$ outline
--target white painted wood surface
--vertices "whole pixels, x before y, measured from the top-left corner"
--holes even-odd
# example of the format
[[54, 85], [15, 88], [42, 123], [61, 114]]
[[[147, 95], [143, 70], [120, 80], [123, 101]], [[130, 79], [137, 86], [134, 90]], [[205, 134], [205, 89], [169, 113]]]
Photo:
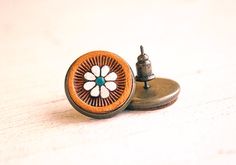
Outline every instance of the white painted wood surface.
[[[75, 0], [24, 0], [18, 1], [0, 0], [0, 7], [0, 133], [0, 164], [134, 164], [138, 165], [149, 164], [179, 165], [186, 164], [213, 164], [236, 165], [236, 17], [236, 3], [232, 0], [217, 1], [213, 0], [170, 0], [166, 1], [154, 0], [101, 0], [97, 1]], [[182, 90], [178, 101], [173, 105], [162, 110], [147, 112], [125, 112], [110, 119], [104, 120], [96, 120], [85, 117], [73, 109], [65, 97], [63, 83], [65, 74], [70, 64], [80, 55], [89, 51], [99, 49], [111, 51], [118, 54], [130, 63], [131, 67], [134, 69], [137, 56], [139, 52], [138, 48], [140, 44], [144, 45], [153, 63], [153, 69], [157, 76], [171, 78], [179, 82]]]

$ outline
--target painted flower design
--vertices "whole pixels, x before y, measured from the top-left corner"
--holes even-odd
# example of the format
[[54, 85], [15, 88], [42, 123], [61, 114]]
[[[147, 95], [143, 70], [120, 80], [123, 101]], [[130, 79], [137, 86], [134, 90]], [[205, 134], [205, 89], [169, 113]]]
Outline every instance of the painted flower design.
[[100, 67], [96, 65], [91, 68], [91, 72], [87, 72], [84, 74], [84, 78], [86, 79], [85, 85], [84, 83], [83, 87], [86, 91], [90, 91], [90, 95], [93, 97], [97, 97], [101, 96], [101, 98], [105, 98], [109, 97], [110, 93], [110, 91], [114, 91], [117, 87], [117, 84], [114, 82], [117, 78], [117, 74], [114, 72], [110, 72], [110, 67], [106, 65], [100, 68]]

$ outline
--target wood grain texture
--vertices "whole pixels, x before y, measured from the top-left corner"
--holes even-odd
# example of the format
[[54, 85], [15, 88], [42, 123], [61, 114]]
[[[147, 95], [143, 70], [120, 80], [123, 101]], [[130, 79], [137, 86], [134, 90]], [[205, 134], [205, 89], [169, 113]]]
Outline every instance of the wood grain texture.
[[[235, 45], [236, 41], [236, 18], [235, 1], [226, 0], [222, 1], [209, 0], [169, 1], [152, 0], [138, 1], [110, 1], [102, 0], [90, 2], [81, 0], [77, 1], [69, 0], [50, 1], [46, 0], [37, 1], [33, 0], [10, 1], [2, 0], [0, 4], [0, 115], [0, 164], [6, 165], [15, 164], [101, 164], [114, 165], [129, 164], [142, 165], [146, 164], [161, 165], [212, 165], [236, 165], [236, 49]], [[72, 108], [66, 98], [63, 85], [66, 72], [71, 63], [81, 54], [94, 50], [102, 49], [117, 53], [127, 61], [134, 69], [137, 56], [140, 54], [139, 49], [140, 44], [144, 45], [146, 52], [149, 56], [153, 66], [153, 71], [157, 76], [169, 78], [177, 81], [181, 87], [181, 92], [177, 101], [171, 106], [161, 110], [148, 112], [138, 111], [126, 111], [112, 118], [104, 120], [95, 120], [82, 115]]]
[[[69, 94], [74, 102], [83, 109], [95, 113], [106, 113], [117, 109], [124, 105], [130, 96], [133, 90], [133, 77], [130, 67], [127, 62], [117, 55], [110, 52], [102, 51], [93, 51], [79, 57], [71, 66], [68, 72], [66, 82], [68, 89]], [[80, 81], [83, 81], [83, 77], [84, 73], [88, 72], [92, 66], [97, 65], [100, 67], [104, 66], [106, 63], [111, 69], [111, 71], [116, 73], [118, 77], [116, 81], [117, 87], [116, 91], [110, 92], [110, 96], [106, 99], [101, 99], [100, 97], [96, 98], [92, 98], [87, 95], [87, 100], [86, 100], [86, 94], [84, 99], [80, 97], [84, 94], [78, 91], [84, 92], [78, 88], [84, 88], [80, 86], [76, 87], [79, 83], [75, 83], [75, 75]], [[85, 63], [91, 60], [90, 65], [85, 66]], [[93, 105], [93, 102], [97, 102], [98, 105], [96, 106]], [[84, 93], [88, 93], [86, 90]], [[87, 101], [88, 100], [92, 102], [91, 103]], [[102, 101], [106, 101], [103, 104]], [[84, 71], [82, 69], [85, 67]], [[78, 76], [78, 71], [80, 73]], [[83, 85], [83, 82], [80, 84]]]

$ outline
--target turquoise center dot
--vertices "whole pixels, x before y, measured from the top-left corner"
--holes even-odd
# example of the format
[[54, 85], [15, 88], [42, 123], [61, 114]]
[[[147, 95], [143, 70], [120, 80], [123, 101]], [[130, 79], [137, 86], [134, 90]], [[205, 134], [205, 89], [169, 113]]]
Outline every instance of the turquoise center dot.
[[101, 86], [105, 84], [105, 79], [102, 77], [97, 77], [96, 80], [96, 84], [99, 86]]

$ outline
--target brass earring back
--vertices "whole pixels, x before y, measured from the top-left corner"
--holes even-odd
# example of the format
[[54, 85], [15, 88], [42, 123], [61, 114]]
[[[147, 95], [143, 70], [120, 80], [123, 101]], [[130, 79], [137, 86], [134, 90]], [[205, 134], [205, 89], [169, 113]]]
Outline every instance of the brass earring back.
[[156, 78], [152, 71], [151, 61], [149, 59], [148, 55], [144, 53], [144, 49], [143, 46], [140, 46], [141, 53], [142, 54], [138, 56], [138, 62], [136, 63], [137, 75], [135, 78], [136, 80], [136, 88], [134, 96], [132, 99], [131, 103], [129, 104], [128, 109], [135, 110], [153, 110], [163, 108], [170, 105], [176, 101], [178, 97], [179, 91], [180, 93], [180, 88], [179, 84], [175, 81], [169, 79], [163, 78]]

